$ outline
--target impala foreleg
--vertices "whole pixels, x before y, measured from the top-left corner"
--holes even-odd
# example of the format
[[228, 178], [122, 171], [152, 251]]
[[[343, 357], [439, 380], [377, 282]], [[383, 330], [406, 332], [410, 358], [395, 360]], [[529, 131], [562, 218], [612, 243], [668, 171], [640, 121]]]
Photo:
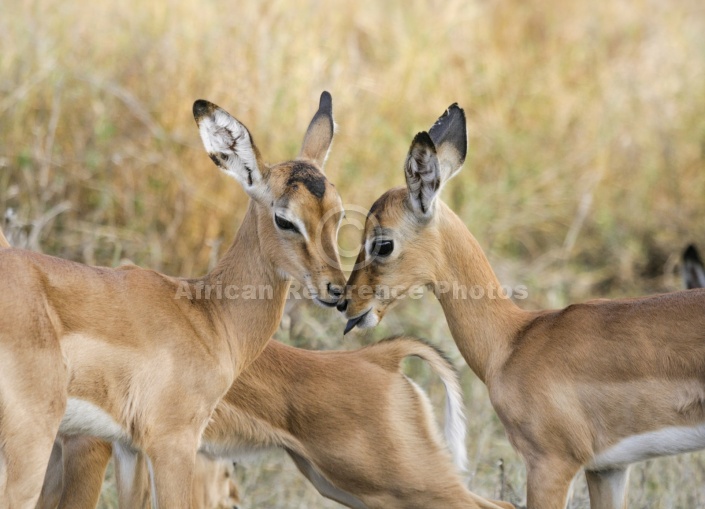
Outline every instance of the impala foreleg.
[[[66, 404], [66, 373], [60, 351], [49, 349], [33, 357], [31, 366], [9, 356], [4, 359], [0, 358], [0, 394], [3, 400], [0, 406], [0, 509], [34, 509], [39, 498], [45, 474], [59, 426]], [[51, 343], [55, 338], [47, 337], [47, 342]]]
[[188, 430], [184, 432], [164, 434], [160, 436], [158, 440], [145, 446], [145, 451], [151, 464], [150, 472], [153, 476], [153, 486], [156, 493], [157, 509], [186, 508], [191, 507], [191, 493], [196, 455], [199, 443], [199, 435]]
[[[0, 443], [2, 443], [0, 474], [4, 482], [3, 492], [0, 496], [0, 509], [34, 509], [39, 498], [46, 469], [52, 450], [53, 438], [50, 432], [38, 426], [29, 426], [24, 429], [24, 433], [12, 433], [12, 440], [7, 441], [4, 436], [0, 436]], [[58, 421], [54, 428], [58, 429]]]
[[575, 462], [566, 460], [562, 458], [542, 458], [538, 460], [527, 462], [527, 509], [565, 509], [571, 484], [581, 465]]
[[626, 509], [627, 505], [627, 488], [629, 472], [629, 467], [600, 471], [585, 471], [587, 481], [590, 499], [590, 505], [591, 509]]

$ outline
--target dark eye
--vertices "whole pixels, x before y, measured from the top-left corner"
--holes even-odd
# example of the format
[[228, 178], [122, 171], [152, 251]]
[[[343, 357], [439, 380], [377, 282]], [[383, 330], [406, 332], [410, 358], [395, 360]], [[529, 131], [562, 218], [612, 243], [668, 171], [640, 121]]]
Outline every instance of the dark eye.
[[383, 257], [389, 256], [393, 252], [394, 244], [392, 240], [374, 240], [371, 246], [371, 254], [376, 256]]
[[283, 230], [287, 230], [297, 232], [299, 232], [298, 228], [291, 222], [275, 214], [275, 223], [277, 227]]

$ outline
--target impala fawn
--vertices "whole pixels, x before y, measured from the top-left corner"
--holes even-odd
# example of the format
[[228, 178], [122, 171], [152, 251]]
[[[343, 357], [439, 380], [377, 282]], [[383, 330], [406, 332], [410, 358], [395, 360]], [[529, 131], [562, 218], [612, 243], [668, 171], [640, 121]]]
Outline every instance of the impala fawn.
[[480, 246], [458, 217], [438, 198], [444, 184], [459, 170], [466, 156], [466, 132], [464, 111], [454, 104], [428, 131], [416, 134], [404, 164], [406, 187], [388, 190], [371, 207], [364, 230], [359, 258], [348, 282], [348, 298], [338, 306], [350, 318], [346, 329], [376, 326], [394, 300], [422, 286], [432, 287], [441, 303], [452, 334], [466, 362], [488, 388], [492, 404], [505, 427], [509, 440], [525, 461], [528, 477], [528, 508], [533, 509], [564, 509], [571, 481], [583, 466], [586, 473], [592, 509], [625, 508], [628, 464], [649, 458], [705, 448], [705, 290], [694, 290], [633, 299], [591, 301], [562, 309], [531, 312], [520, 309], [505, 295]]
[[[333, 136], [332, 99], [326, 91], [306, 133], [298, 159], [266, 167], [246, 127], [223, 110], [207, 101], [197, 100], [192, 109], [206, 150], [217, 166], [240, 183], [251, 198], [246, 215], [232, 245], [212, 272], [199, 279], [180, 279], [135, 267], [119, 269], [92, 267], [23, 250], [0, 248], [0, 276], [4, 285], [0, 297], [0, 509], [33, 508], [36, 502], [57, 431], [64, 435], [88, 434], [110, 441], [124, 441], [145, 452], [153, 469], [156, 498], [161, 508], [188, 507], [196, 452], [211, 412], [242, 370], [261, 353], [280, 321], [290, 277], [301, 281], [321, 305], [335, 306], [346, 282], [339, 266], [336, 245], [338, 221], [342, 216], [341, 199], [321, 171]], [[239, 289], [265, 290], [265, 298], [253, 299]], [[224, 299], [216, 288], [226, 289]], [[337, 221], [321, 221], [330, 216]]]

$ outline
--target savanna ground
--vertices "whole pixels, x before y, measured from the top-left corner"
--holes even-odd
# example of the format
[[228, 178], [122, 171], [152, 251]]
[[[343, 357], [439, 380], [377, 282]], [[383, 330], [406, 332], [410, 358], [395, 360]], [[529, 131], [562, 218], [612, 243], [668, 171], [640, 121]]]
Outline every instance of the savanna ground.
[[[589, 0], [483, 0], [322, 2], [311, 0], [275, 0], [256, 2], [26, 0], [0, 2], [0, 211], [15, 210], [9, 229], [16, 244], [90, 264], [115, 265], [125, 259], [175, 275], [202, 275], [232, 239], [248, 200], [238, 185], [222, 177], [203, 152], [191, 114], [192, 101], [202, 97], [222, 105], [246, 124], [269, 162], [294, 157], [321, 90], [331, 90], [339, 129], [326, 170], [347, 203], [367, 208], [384, 189], [403, 183], [401, 165], [413, 134], [429, 127], [448, 104], [458, 101], [468, 115], [469, 153], [463, 170], [448, 186], [443, 195], [480, 241], [505, 284], [528, 286], [524, 307], [556, 307], [589, 298], [628, 296], [679, 289], [678, 256], [686, 242], [705, 239], [705, 4], [700, 0], [594, 2]], [[303, 310], [311, 315], [296, 332], [295, 344], [319, 348], [352, 348], [394, 333], [418, 334], [449, 352], [462, 371], [468, 418], [471, 486], [480, 493], [523, 503], [525, 473], [490, 406], [485, 389], [461, 362], [434, 297], [401, 304], [377, 329], [342, 337], [342, 319], [329, 311]], [[633, 468], [630, 485], [630, 508], [705, 508], [705, 453], [646, 462]], [[319, 497], [281, 453], [245, 461], [238, 471], [245, 507], [337, 507]], [[408, 370], [440, 401], [442, 390], [421, 364], [411, 363]], [[359, 234], [351, 224], [341, 231], [341, 247], [353, 252]], [[588, 507], [585, 483], [579, 478], [571, 507]], [[101, 508], [117, 507], [111, 482], [107, 482]]]

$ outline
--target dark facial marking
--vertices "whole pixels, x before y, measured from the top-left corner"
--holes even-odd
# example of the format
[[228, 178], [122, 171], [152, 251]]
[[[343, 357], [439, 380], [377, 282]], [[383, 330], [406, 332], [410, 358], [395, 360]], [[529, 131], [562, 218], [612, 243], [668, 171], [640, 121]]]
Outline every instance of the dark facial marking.
[[302, 183], [310, 193], [319, 199], [321, 199], [325, 193], [326, 182], [325, 178], [315, 167], [308, 163], [303, 161], [295, 161], [292, 166], [290, 175], [287, 181], [287, 187], [292, 187], [297, 183]]

